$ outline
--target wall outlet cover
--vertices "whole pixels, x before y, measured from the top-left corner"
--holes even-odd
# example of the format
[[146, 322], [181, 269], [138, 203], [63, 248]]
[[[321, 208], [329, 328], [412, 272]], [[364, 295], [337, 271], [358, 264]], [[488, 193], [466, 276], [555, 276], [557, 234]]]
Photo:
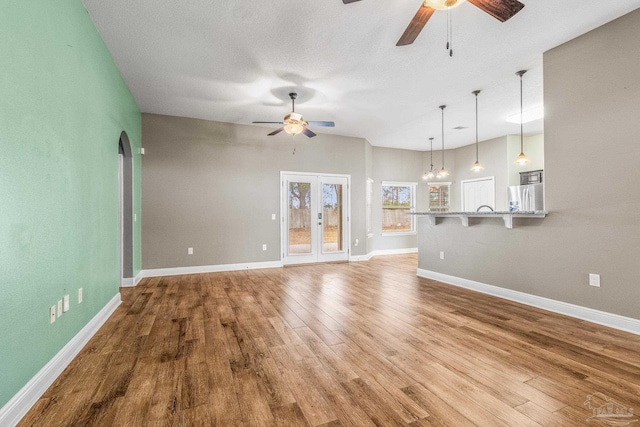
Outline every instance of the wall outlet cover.
[[265, 251], [267, 250], [267, 244], [263, 244], [262, 246], [262, 250]]
[[50, 323], [54, 323], [56, 319], [56, 307], [55, 305], [50, 307]]
[[440, 256], [440, 260], [444, 260], [445, 258], [445, 253], [444, 251], [440, 251], [439, 258]]
[[596, 287], [600, 287], [600, 275], [598, 274], [589, 274], [589, 285], [592, 286]]
[[191, 248], [188, 248], [188, 255], [192, 255], [193, 253], [193, 248], [189, 247]]

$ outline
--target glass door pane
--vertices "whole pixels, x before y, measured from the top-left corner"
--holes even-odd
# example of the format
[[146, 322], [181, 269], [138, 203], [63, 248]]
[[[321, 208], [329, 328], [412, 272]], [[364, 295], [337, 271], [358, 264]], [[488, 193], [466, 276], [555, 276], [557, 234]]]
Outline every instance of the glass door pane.
[[335, 183], [322, 183], [322, 212], [323, 216], [322, 245], [322, 253], [343, 251], [343, 210], [342, 199], [343, 185]]
[[288, 195], [288, 254], [308, 254], [312, 253], [312, 235], [311, 188], [311, 184], [307, 182], [289, 182]]

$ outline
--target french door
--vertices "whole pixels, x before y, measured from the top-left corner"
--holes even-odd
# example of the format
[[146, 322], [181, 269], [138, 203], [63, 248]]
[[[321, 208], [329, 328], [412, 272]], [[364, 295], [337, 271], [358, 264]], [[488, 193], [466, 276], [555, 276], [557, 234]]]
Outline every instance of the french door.
[[349, 176], [336, 175], [282, 173], [282, 180], [283, 254], [283, 261], [285, 265], [319, 262], [340, 261], [347, 261], [349, 256], [349, 219], [348, 215], [349, 187]]

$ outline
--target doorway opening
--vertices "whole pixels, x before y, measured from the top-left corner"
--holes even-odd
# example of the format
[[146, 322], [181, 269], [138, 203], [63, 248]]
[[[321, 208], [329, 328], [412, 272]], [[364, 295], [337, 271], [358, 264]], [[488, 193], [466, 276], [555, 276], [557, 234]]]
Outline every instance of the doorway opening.
[[123, 131], [120, 136], [118, 144], [118, 172], [119, 194], [119, 243], [120, 252], [119, 256], [120, 274], [120, 286], [134, 286], [133, 269], [133, 163], [131, 146], [127, 134]]
[[317, 174], [281, 172], [281, 183], [282, 253], [283, 265], [289, 265], [319, 262], [348, 261], [349, 255], [350, 217], [349, 213], [350, 191], [350, 175]]

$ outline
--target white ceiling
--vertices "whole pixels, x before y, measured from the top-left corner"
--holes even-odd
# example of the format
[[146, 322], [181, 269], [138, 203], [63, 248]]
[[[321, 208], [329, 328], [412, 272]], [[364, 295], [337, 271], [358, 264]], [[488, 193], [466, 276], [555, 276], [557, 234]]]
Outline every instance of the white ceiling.
[[[299, 92], [296, 108], [308, 120], [335, 120], [336, 128], [311, 128], [316, 132], [362, 137], [375, 146], [428, 150], [428, 137], [433, 136], [438, 148], [441, 140], [440, 105], [445, 103], [445, 135], [446, 149], [469, 144], [475, 139], [473, 90], [479, 89], [480, 140], [519, 132], [519, 124], [507, 123], [505, 118], [519, 111], [519, 81], [515, 71], [529, 69], [524, 78], [524, 110], [543, 104], [542, 53], [558, 45], [640, 7], [640, 0], [521, 0], [526, 8], [504, 24], [467, 2], [453, 9], [454, 56], [450, 59], [446, 50], [446, 12], [437, 11], [412, 46], [394, 46], [420, 5], [420, 0], [364, 0], [344, 6], [341, 0], [272, 0], [268, 1], [226, 0], [83, 0], [141, 110], [145, 112], [244, 124], [257, 120], [278, 122], [290, 110], [289, 91]], [[525, 124], [525, 134], [542, 133], [542, 120]], [[283, 133], [271, 138], [291, 138]]]

